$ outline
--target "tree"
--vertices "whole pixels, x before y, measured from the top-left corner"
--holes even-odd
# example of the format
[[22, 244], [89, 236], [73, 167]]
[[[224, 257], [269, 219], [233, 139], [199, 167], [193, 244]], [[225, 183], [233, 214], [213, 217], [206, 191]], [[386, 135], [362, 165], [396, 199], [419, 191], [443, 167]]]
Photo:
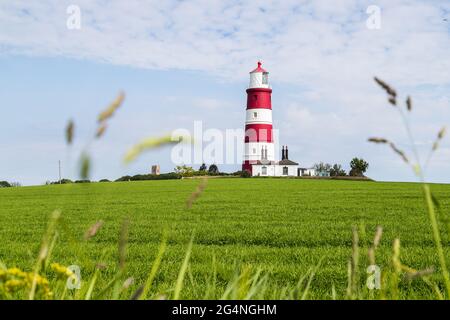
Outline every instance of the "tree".
[[217, 165], [213, 164], [209, 166], [208, 173], [211, 174], [217, 174], [219, 173], [219, 169], [218, 169]]
[[320, 172], [329, 172], [331, 168], [331, 165], [327, 163], [321, 162], [314, 164], [313, 168], [317, 171]]
[[11, 184], [9, 182], [5, 181], [0, 181], [0, 188], [3, 187], [11, 187]]
[[193, 176], [194, 172], [194, 169], [191, 167], [184, 165], [180, 166], [178, 166], [175, 168], [175, 172], [180, 175], [184, 177], [189, 177]]
[[349, 173], [350, 176], [364, 176], [364, 174], [367, 170], [370, 164], [363, 159], [354, 157], [351, 161], [350, 164], [351, 169]]
[[205, 163], [204, 163], [200, 166], [199, 171], [206, 171], [207, 169], [207, 167]]
[[330, 172], [330, 176], [346, 176], [346, 171], [341, 168], [343, 167], [339, 164], [335, 164], [331, 167]]

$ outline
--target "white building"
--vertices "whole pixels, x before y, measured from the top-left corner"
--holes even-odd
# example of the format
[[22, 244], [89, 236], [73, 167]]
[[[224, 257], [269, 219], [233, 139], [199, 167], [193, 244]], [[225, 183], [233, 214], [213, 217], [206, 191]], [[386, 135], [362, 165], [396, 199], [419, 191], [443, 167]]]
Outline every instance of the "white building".
[[254, 164], [252, 164], [252, 176], [263, 176], [286, 177], [293, 177], [298, 176], [298, 163], [295, 162], [288, 159], [288, 147], [283, 146], [282, 151], [282, 160], [280, 161], [267, 160], [264, 151], [262, 150], [263, 157]]

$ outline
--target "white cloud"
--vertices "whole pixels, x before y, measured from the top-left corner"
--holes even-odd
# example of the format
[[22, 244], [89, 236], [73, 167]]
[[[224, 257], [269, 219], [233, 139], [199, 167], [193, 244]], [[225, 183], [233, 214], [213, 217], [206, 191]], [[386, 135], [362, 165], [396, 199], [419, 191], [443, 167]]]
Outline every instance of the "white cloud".
[[[443, 124], [450, 122], [450, 104], [448, 94], [450, 83], [450, 22], [444, 20], [449, 19], [450, 5], [449, 1], [366, 1], [348, 0], [336, 2], [323, 1], [216, 1], [206, 0], [184, 1], [79, 1], [17, 1], [0, 3], [0, 54], [21, 54], [41, 56], [63, 56], [152, 69], [200, 70], [229, 81], [244, 81], [257, 58], [262, 58], [270, 72], [274, 89], [287, 84], [303, 89], [285, 111], [277, 111], [286, 136], [308, 138], [312, 145], [334, 145], [336, 149], [308, 149], [309, 154], [321, 158], [329, 156], [327, 152], [349, 147], [349, 141], [353, 142], [352, 149], [363, 150], [366, 137], [372, 135], [384, 135], [396, 140], [404, 141], [405, 135], [395, 111], [387, 106], [383, 92], [373, 84], [372, 77], [376, 75], [393, 84], [403, 94], [412, 93], [416, 107], [413, 119], [419, 141], [431, 141], [435, 131]], [[80, 5], [82, 17], [82, 30], [67, 30], [66, 25], [66, 7], [71, 4]], [[366, 29], [366, 7], [372, 4], [381, 6], [381, 30]], [[209, 110], [218, 110], [225, 104], [211, 96], [196, 99], [191, 104]], [[278, 97], [280, 103], [286, 103], [289, 99]], [[168, 97], [169, 103], [175, 102], [176, 97]]]

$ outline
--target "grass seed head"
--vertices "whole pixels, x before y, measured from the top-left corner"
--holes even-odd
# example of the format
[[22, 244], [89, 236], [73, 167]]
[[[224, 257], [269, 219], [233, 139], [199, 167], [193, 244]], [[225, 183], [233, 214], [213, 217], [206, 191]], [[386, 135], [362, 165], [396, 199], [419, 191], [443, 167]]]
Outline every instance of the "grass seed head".
[[445, 126], [441, 128], [441, 129], [438, 133], [437, 137], [432, 147], [432, 151], [436, 151], [437, 150], [439, 146], [439, 142], [443, 139], [446, 134], [446, 128]]
[[102, 123], [97, 129], [96, 133], [96, 137], [97, 139], [103, 136], [104, 132], [106, 131], [107, 125], [106, 123]]
[[373, 138], [369, 138], [368, 141], [373, 143], [382, 144], [386, 144], [390, 142], [388, 140], [384, 138], [380, 138], [372, 137]]
[[383, 231], [383, 228], [380, 226], [378, 226], [376, 232], [373, 243], [375, 248], [378, 247], [379, 243], [380, 243]]
[[81, 179], [88, 179], [90, 175], [90, 160], [89, 156], [85, 153], [84, 152], [81, 156], [80, 163], [80, 175]]
[[390, 86], [385, 82], [381, 80], [376, 77], [374, 77], [375, 82], [383, 88], [390, 97], [395, 99], [397, 95], [396, 91]]
[[412, 103], [411, 98], [409, 95], [406, 100], [406, 102], [407, 110], [410, 111], [412, 110]]
[[84, 236], [85, 241], [86, 240], [90, 239], [96, 235], [98, 231], [103, 225], [104, 222], [101, 220], [99, 220], [89, 228], [86, 232]]
[[98, 118], [98, 122], [101, 123], [112, 117], [117, 110], [122, 104], [126, 95], [122, 92], [119, 93], [119, 94], [113, 102], [103, 111], [99, 114]]
[[402, 158], [405, 163], [409, 164], [409, 159], [407, 158], [405, 153], [401, 150], [396, 147], [394, 143], [390, 142], [392, 143], [389, 143], [390, 146], [392, 150], [396, 153]]
[[389, 97], [389, 100], [388, 98], [389, 103], [393, 105], [394, 106], [396, 106], [397, 103], [395, 97]]
[[446, 126], [442, 127], [440, 131], [438, 133], [438, 138], [439, 140], [443, 139], [446, 133], [446, 127], [444, 127]]
[[134, 278], [132, 277], [130, 277], [126, 279], [123, 284], [123, 289], [128, 289], [134, 282]]
[[406, 279], [410, 281], [415, 279], [417, 278], [421, 278], [427, 276], [428, 276], [434, 273], [434, 268], [429, 268], [415, 272], [408, 272], [406, 275]]
[[138, 300], [141, 296], [143, 292], [144, 288], [144, 286], [140, 286], [133, 294], [130, 299], [131, 300]]
[[148, 138], [143, 140], [139, 143], [130, 148], [124, 157], [124, 162], [127, 163], [134, 161], [140, 154], [147, 150], [161, 147], [165, 145], [169, 145], [176, 144], [181, 142], [186, 143], [191, 143], [191, 139], [189, 136], [183, 137], [179, 137], [175, 139], [170, 135], [167, 135], [162, 137], [156, 138]]
[[395, 272], [400, 272], [401, 270], [400, 253], [400, 239], [396, 238], [394, 241], [393, 246], [393, 253], [392, 260], [394, 268], [397, 271]]
[[72, 144], [73, 140], [74, 132], [74, 124], [73, 120], [69, 120], [69, 121], [66, 127], [65, 133], [66, 138], [66, 142], [68, 145]]

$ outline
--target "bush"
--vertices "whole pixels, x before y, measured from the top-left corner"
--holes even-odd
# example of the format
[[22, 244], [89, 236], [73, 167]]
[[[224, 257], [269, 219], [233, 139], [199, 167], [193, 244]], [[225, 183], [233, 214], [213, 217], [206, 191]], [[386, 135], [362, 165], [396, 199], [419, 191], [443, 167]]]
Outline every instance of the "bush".
[[193, 172], [193, 176], [204, 176], [208, 175], [208, 172], [205, 170], [198, 170], [200, 171], [195, 171]]
[[167, 173], [165, 174], [156, 175], [148, 174], [140, 174], [132, 176], [124, 176], [114, 181], [117, 181], [115, 182], [128, 181], [135, 181], [156, 180], [166, 180], [177, 179], [181, 179], [181, 175], [176, 173]]
[[64, 184], [68, 184], [75, 183], [72, 180], [64, 178], [65, 179], [61, 179], [61, 181], [48, 181], [44, 184], [49, 185]]
[[91, 183], [91, 181], [89, 180], [76, 180], [75, 183]]
[[110, 180], [106, 179], [103, 179], [99, 180], [99, 182], [112, 182]]
[[251, 177], [251, 173], [249, 171], [245, 170], [241, 171], [237, 171], [232, 174], [234, 176], [238, 176], [244, 178], [249, 178]]
[[124, 176], [115, 180], [117, 182], [127, 181], [131, 181], [131, 176], [127, 175], [125, 176]]

